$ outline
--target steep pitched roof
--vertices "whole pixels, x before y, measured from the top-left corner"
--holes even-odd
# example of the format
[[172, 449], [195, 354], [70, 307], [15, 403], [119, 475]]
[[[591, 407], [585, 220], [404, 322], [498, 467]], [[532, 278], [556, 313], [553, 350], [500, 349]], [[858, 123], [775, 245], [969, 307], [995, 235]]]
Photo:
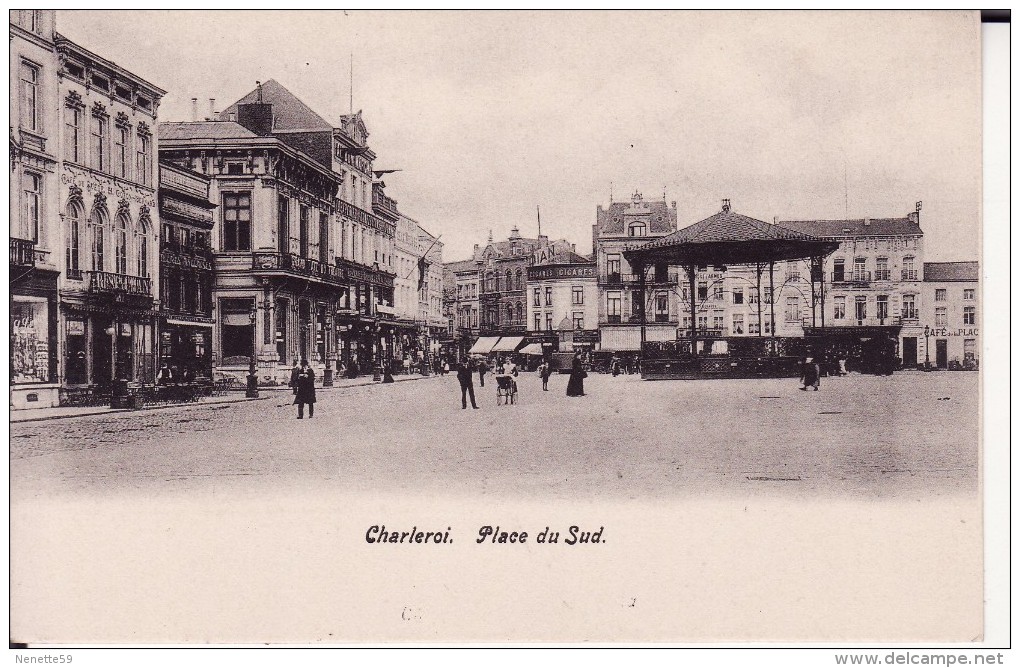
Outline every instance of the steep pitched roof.
[[223, 121], [213, 121], [211, 122], [163, 122], [158, 124], [157, 128], [158, 138], [162, 141], [196, 139], [222, 139], [255, 138], [259, 136], [235, 122]]
[[840, 220], [801, 220], [779, 221], [779, 224], [790, 229], [820, 237], [924, 235], [919, 226], [910, 217], [896, 218], [856, 219]]
[[[321, 116], [315, 112], [290, 91], [276, 81], [272, 79], [262, 83], [262, 102], [273, 105], [274, 132], [323, 130], [331, 131], [334, 127]], [[219, 114], [222, 120], [230, 119], [232, 113], [236, 119], [238, 105], [255, 103], [258, 99], [258, 89], [257, 87]]]
[[975, 261], [965, 261], [963, 262], [925, 262], [923, 266], [923, 281], [928, 282], [977, 282], [979, 278], [979, 263]]
[[540, 265], [578, 264], [590, 264], [594, 261], [578, 254], [572, 251], [564, 251], [550, 257], [543, 261], [538, 263]]
[[463, 261], [456, 261], [444, 263], [444, 269], [451, 272], [472, 271], [477, 270], [478, 266], [479, 266], [477, 262], [473, 260], [465, 260]]
[[660, 234], [670, 232], [676, 228], [676, 211], [667, 205], [666, 201], [636, 199], [628, 202], [612, 202], [606, 210], [599, 206], [597, 213], [597, 229], [599, 234], [606, 235], [625, 235], [627, 228], [631, 222], [645, 222], [649, 234]]

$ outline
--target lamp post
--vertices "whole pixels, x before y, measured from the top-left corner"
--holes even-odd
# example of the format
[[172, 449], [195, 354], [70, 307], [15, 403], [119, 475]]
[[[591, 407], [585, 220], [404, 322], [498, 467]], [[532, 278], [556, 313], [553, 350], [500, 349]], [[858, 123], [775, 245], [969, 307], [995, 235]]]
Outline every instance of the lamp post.
[[926, 345], [925, 346], [925, 370], [926, 372], [931, 370], [930, 364], [929, 349], [929, 337], [931, 333], [930, 327], [927, 324], [924, 329], [924, 333]]
[[257, 330], [257, 317], [258, 309], [257, 302], [254, 302], [249, 315], [252, 328], [252, 352], [250, 357], [249, 372], [247, 376], [246, 398], [259, 398], [258, 383], [258, 377], [256, 371]]

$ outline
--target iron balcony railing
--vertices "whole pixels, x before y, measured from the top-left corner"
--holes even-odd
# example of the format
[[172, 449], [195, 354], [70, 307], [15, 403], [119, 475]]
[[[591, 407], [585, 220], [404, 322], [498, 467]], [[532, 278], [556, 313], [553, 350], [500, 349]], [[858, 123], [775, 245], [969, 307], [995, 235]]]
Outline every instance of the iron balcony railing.
[[253, 269], [257, 271], [281, 271], [304, 277], [308, 277], [335, 284], [342, 284], [344, 280], [343, 272], [340, 267], [321, 262], [317, 260], [292, 254], [285, 254], [273, 252], [255, 252], [253, 256]]
[[[871, 317], [858, 318], [854, 317], [834, 318], [826, 317], [825, 322], [825, 326], [897, 326], [902, 324], [908, 318], [904, 318], [899, 315], [891, 315], [885, 318]], [[820, 316], [814, 324], [810, 319], [805, 319], [802, 323], [804, 327], [813, 327], [822, 325]]]
[[98, 294], [152, 296], [152, 282], [150, 278], [108, 272], [92, 271], [84, 272], [86, 280], [86, 288], [88, 292]]
[[21, 267], [35, 267], [35, 242], [31, 240], [16, 238], [11, 237], [10, 240], [10, 265]]
[[[602, 279], [602, 284], [617, 285], [624, 285], [622, 284], [635, 285], [640, 284], [641, 278], [639, 274], [634, 274], [626, 273], [622, 274], [613, 272], [605, 275]], [[645, 281], [647, 286], [660, 285], [673, 285], [679, 283], [679, 274], [676, 272], [671, 272], [659, 273], [651, 272], [646, 275]]]
[[867, 283], [872, 281], [871, 272], [867, 271], [853, 271], [849, 272], [833, 272], [831, 276], [834, 283]]
[[915, 270], [905, 270], [907, 269], [901, 271], [901, 281], [914, 281], [918, 280], [918, 272]]

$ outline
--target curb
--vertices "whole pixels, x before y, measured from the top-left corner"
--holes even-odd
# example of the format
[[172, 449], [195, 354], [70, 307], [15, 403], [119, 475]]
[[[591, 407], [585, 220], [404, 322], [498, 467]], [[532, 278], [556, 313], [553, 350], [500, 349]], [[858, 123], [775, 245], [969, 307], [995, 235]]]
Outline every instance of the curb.
[[[99, 408], [80, 413], [60, 415], [47, 415], [17, 419], [16, 412], [12, 412], [9, 425], [32, 422], [71, 419], [101, 415], [113, 415], [123, 413], [137, 414], [150, 411], [173, 409], [186, 409], [212, 405], [240, 403], [278, 398], [275, 393], [290, 392], [290, 388], [281, 387], [279, 388], [260, 388], [261, 396], [257, 398], [236, 397], [197, 402], [146, 406], [140, 409], [123, 409]], [[348, 385], [316, 388], [317, 392], [323, 390], [337, 390], [383, 384], [380, 382], [368, 380]], [[405, 382], [430, 378], [434, 376], [418, 376], [410, 378], [394, 379], [395, 382]]]

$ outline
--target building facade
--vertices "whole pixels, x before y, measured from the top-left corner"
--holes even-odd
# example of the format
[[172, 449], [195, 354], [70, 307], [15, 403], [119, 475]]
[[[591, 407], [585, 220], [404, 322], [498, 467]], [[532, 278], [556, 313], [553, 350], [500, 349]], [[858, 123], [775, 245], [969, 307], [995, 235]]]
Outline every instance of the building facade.
[[453, 340], [446, 318], [443, 314], [443, 266], [442, 259], [443, 245], [441, 241], [419, 225], [418, 232], [418, 255], [423, 260], [421, 271], [416, 273], [416, 277], [420, 277], [420, 288], [418, 292], [418, 316], [422, 333], [427, 337], [427, 343], [424, 347], [431, 356], [440, 355], [451, 346]]
[[919, 362], [940, 369], [977, 369], [980, 359], [980, 322], [978, 308], [980, 271], [978, 261], [963, 262], [927, 262], [923, 264], [922, 303], [920, 318], [923, 328], [923, 334], [919, 342]]
[[159, 281], [160, 313], [158, 367], [167, 369], [173, 379], [212, 377], [214, 260], [212, 238], [214, 222], [213, 211], [216, 207], [209, 199], [210, 177], [161, 162], [159, 166], [159, 209], [161, 225]]
[[677, 272], [665, 266], [650, 268], [646, 274], [645, 301], [643, 307], [640, 298], [640, 278], [631, 268], [622, 254], [624, 250], [670, 234], [677, 230], [677, 214], [675, 202], [670, 205], [664, 200], [645, 200], [640, 193], [634, 193], [629, 202], [611, 202], [608, 208], [598, 207], [593, 233], [593, 245], [598, 276], [598, 325], [601, 337], [600, 349], [617, 352], [636, 352], [641, 350], [641, 309], [647, 314], [645, 332], [648, 341], [676, 340], [681, 307], [679, 300]]
[[159, 276], [159, 220], [157, 206], [157, 140], [155, 133], [158, 106], [165, 91], [57, 34], [53, 42], [60, 65], [58, 95], [61, 157], [59, 191], [61, 231], [58, 338], [61, 351], [60, 369], [66, 400], [73, 402], [82, 397], [108, 394], [115, 380], [144, 384], [154, 383], [157, 351], [155, 338], [159, 315], [155, 277]]
[[60, 203], [60, 146], [59, 65], [55, 49], [55, 12], [51, 10], [10, 10], [10, 178], [9, 185], [10, 263], [10, 399], [12, 408], [48, 407], [59, 404], [58, 276], [62, 266], [63, 244]]
[[[596, 263], [572, 252], [566, 252], [551, 256], [527, 268], [527, 320], [529, 324], [529, 338], [552, 344], [546, 348], [567, 352], [583, 349], [595, 349], [599, 339], [598, 324], [598, 288]], [[551, 335], [559, 338], [558, 342], [549, 340]]]
[[452, 287], [451, 307], [454, 324], [454, 337], [458, 360], [466, 358], [468, 351], [479, 336], [479, 282], [480, 284], [479, 271], [480, 262], [474, 259], [452, 262], [444, 264], [444, 284]]

